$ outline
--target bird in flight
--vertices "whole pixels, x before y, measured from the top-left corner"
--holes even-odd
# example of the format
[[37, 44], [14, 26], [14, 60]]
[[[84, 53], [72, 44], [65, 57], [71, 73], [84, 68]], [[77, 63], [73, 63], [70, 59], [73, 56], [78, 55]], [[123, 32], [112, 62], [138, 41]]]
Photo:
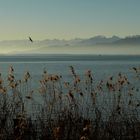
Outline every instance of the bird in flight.
[[33, 42], [32, 38], [30, 37], [29, 36], [29, 41]]

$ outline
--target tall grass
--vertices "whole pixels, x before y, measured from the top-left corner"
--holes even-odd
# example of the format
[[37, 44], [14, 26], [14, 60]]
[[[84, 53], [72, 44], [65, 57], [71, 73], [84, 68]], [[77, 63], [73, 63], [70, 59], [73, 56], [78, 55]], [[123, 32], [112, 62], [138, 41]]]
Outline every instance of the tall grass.
[[140, 88], [139, 84], [140, 80], [140, 67], [134, 67], [131, 69], [133, 73], [133, 79], [130, 80], [125, 74], [120, 73], [110, 76], [106, 79], [103, 79], [99, 81], [95, 81], [95, 75], [88, 69], [82, 77], [77, 74], [73, 66], [70, 66], [71, 81], [68, 78], [66, 82], [61, 75], [49, 74], [45, 69], [38, 82], [38, 87], [32, 87], [33, 78], [29, 71], [24, 74], [22, 79], [17, 79], [14, 68], [12, 66], [9, 68], [9, 72], [6, 79], [3, 79], [2, 73], [0, 76], [0, 140], [70, 140], [92, 140], [113, 139], [117, 140], [130, 139], [140, 139], [140, 97], [139, 93]]

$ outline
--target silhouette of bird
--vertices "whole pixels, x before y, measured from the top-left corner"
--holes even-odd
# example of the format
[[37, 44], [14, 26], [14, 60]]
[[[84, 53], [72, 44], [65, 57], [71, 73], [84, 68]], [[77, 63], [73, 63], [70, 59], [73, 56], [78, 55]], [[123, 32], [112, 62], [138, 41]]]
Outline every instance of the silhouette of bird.
[[32, 38], [30, 37], [29, 36], [29, 41], [33, 42]]
[[137, 73], [137, 68], [135, 67], [131, 68]]

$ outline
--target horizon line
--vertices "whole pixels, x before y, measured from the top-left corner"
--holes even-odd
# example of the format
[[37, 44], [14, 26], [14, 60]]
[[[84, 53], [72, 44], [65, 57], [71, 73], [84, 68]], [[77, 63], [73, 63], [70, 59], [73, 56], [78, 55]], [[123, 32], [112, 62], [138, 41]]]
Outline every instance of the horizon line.
[[[88, 39], [96, 37], [103, 37], [107, 38], [118, 37], [121, 39], [124, 39], [128, 37], [135, 37], [139, 36], [140, 38], [140, 34], [134, 34], [132, 35], [128, 35], [124, 36], [114, 35], [109, 36], [103, 35], [98, 35], [87, 37], [76, 37], [67, 39], [61, 38], [52, 38], [54, 39], [49, 38], [43, 39], [37, 39], [39, 40], [34, 39], [34, 41], [38, 41], [49, 40], [67, 40], [65, 41], [69, 40], [82, 39]], [[19, 41], [28, 40], [28, 35], [26, 39], [11, 39], [11, 40], [9, 39], [5, 40], [7, 39], [1, 40], [0, 41], [0, 42], [7, 41]]]

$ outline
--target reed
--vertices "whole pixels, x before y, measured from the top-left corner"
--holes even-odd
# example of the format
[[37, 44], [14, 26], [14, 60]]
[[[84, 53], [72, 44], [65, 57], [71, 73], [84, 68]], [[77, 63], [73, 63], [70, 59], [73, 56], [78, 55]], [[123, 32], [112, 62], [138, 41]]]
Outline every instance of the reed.
[[2, 74], [0, 74], [0, 140], [63, 140], [90, 140], [115, 139], [119, 140], [132, 139], [140, 139], [140, 96], [139, 98], [140, 89], [139, 85], [140, 79], [140, 67], [135, 67], [131, 68], [133, 75], [133, 79], [130, 80], [127, 75], [120, 72], [117, 74], [109, 76], [107, 79], [103, 79], [99, 81], [95, 81], [95, 76], [91, 70], [87, 70], [80, 78], [73, 66], [69, 66], [70, 70], [71, 79], [64, 80], [61, 75], [53, 74], [49, 74], [45, 68], [38, 82], [38, 87], [32, 87], [33, 78], [29, 71], [25, 72], [20, 80], [16, 78], [16, 72], [12, 66], [10, 66], [7, 78], [3, 78]]

